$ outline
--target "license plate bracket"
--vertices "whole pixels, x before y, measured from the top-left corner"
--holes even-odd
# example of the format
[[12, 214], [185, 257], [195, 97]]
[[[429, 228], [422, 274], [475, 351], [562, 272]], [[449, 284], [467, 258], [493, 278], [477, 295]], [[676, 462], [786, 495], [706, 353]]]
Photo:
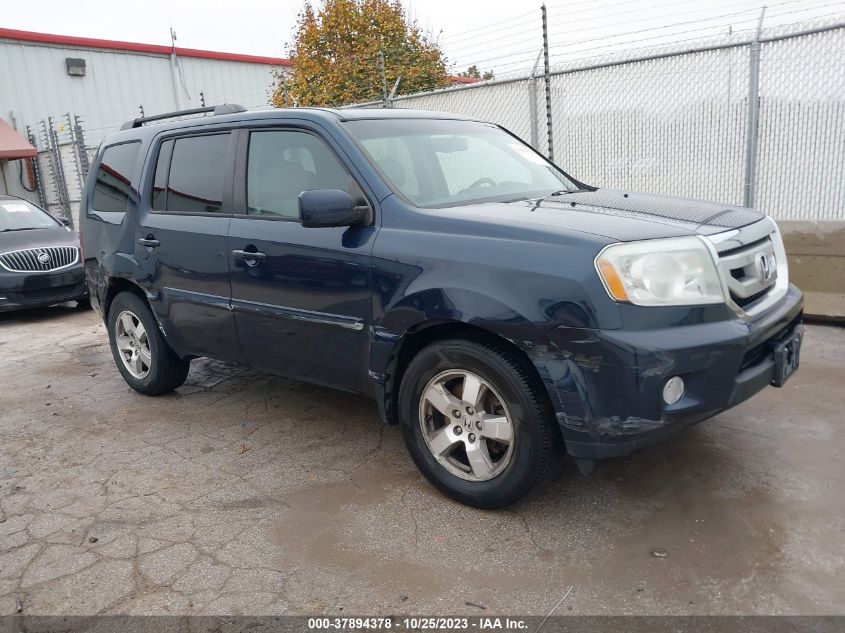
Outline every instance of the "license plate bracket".
[[38, 274], [34, 273], [30, 274], [23, 282], [23, 293], [44, 290], [51, 288], [61, 287], [70, 285], [82, 280], [77, 278], [72, 271], [68, 271], [53, 274], [45, 273]]
[[776, 387], [782, 387], [785, 383], [799, 367], [800, 361], [800, 350], [803, 337], [803, 326], [798, 325], [794, 331], [776, 343], [773, 350], [775, 363], [774, 372], [771, 384]]

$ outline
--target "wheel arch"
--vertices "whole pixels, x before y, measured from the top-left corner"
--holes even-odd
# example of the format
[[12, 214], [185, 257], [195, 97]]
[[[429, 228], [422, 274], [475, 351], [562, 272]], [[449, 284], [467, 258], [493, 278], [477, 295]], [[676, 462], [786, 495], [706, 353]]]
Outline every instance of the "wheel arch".
[[122, 292], [130, 292], [138, 296], [147, 305], [157, 322], [156, 314], [152, 309], [144, 291], [138, 285], [126, 278], [120, 277], [111, 277], [108, 283], [103, 304], [103, 316], [105, 321], [108, 322], [108, 317], [112, 302], [116, 296]]
[[511, 354], [520, 364], [535, 382], [543, 397], [551, 402], [543, 381], [537, 368], [530, 357], [523, 340], [520, 344], [493, 330], [477, 325], [454, 319], [439, 319], [434, 318], [422, 321], [407, 329], [396, 343], [385, 372], [384, 391], [379, 396], [380, 400], [379, 404], [386, 422], [392, 425], [398, 424], [398, 395], [402, 380], [409, 363], [420, 350], [437, 341], [458, 338], [476, 342], [490, 348], [503, 350]]

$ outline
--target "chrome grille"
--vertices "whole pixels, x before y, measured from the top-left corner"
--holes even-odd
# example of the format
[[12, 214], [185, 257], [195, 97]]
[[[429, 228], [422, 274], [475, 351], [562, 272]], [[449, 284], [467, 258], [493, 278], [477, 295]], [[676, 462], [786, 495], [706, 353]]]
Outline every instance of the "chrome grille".
[[719, 273], [728, 292], [730, 302], [739, 314], [754, 315], [762, 311], [783, 296], [788, 285], [788, 274], [786, 260], [781, 239], [776, 227], [770, 219], [766, 219], [740, 229], [709, 237], [717, 250]]
[[770, 237], [752, 244], [745, 248], [737, 249], [728, 254], [720, 254], [720, 268], [727, 273], [726, 279], [731, 298], [738, 304], [742, 306], [745, 301], [752, 297], [761, 298], [767, 290], [774, 286], [777, 279], [777, 264], [775, 259], [773, 246]]
[[13, 251], [0, 254], [0, 265], [7, 270], [13, 272], [48, 272], [61, 269], [77, 263], [79, 255], [79, 248], [70, 246], [60, 246], [58, 247], [47, 247]]

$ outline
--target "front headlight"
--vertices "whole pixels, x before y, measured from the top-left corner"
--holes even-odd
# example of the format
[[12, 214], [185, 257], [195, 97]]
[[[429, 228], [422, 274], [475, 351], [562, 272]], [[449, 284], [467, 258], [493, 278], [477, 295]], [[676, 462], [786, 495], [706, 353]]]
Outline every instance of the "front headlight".
[[711, 251], [701, 238], [692, 236], [615, 244], [605, 247], [595, 259], [596, 268], [607, 291], [613, 299], [644, 306], [691, 305], [725, 303], [724, 290]]

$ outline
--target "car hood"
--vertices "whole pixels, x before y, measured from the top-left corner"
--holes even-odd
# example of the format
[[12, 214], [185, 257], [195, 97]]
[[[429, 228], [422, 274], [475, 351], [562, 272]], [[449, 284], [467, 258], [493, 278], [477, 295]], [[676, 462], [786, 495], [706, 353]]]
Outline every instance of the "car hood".
[[0, 232], [0, 253], [19, 250], [56, 246], [79, 246], [79, 240], [75, 233], [64, 228], [58, 226], [54, 228], [45, 228], [15, 231]]
[[495, 203], [457, 208], [478, 211], [483, 209], [485, 220], [500, 223], [512, 223], [519, 226], [540, 225], [556, 229], [573, 230], [605, 237], [617, 241], [628, 241], [691, 235], [710, 235], [741, 227], [761, 220], [765, 215], [749, 208], [685, 198], [607, 189], [598, 189], [552, 196], [543, 199], [506, 203]]

